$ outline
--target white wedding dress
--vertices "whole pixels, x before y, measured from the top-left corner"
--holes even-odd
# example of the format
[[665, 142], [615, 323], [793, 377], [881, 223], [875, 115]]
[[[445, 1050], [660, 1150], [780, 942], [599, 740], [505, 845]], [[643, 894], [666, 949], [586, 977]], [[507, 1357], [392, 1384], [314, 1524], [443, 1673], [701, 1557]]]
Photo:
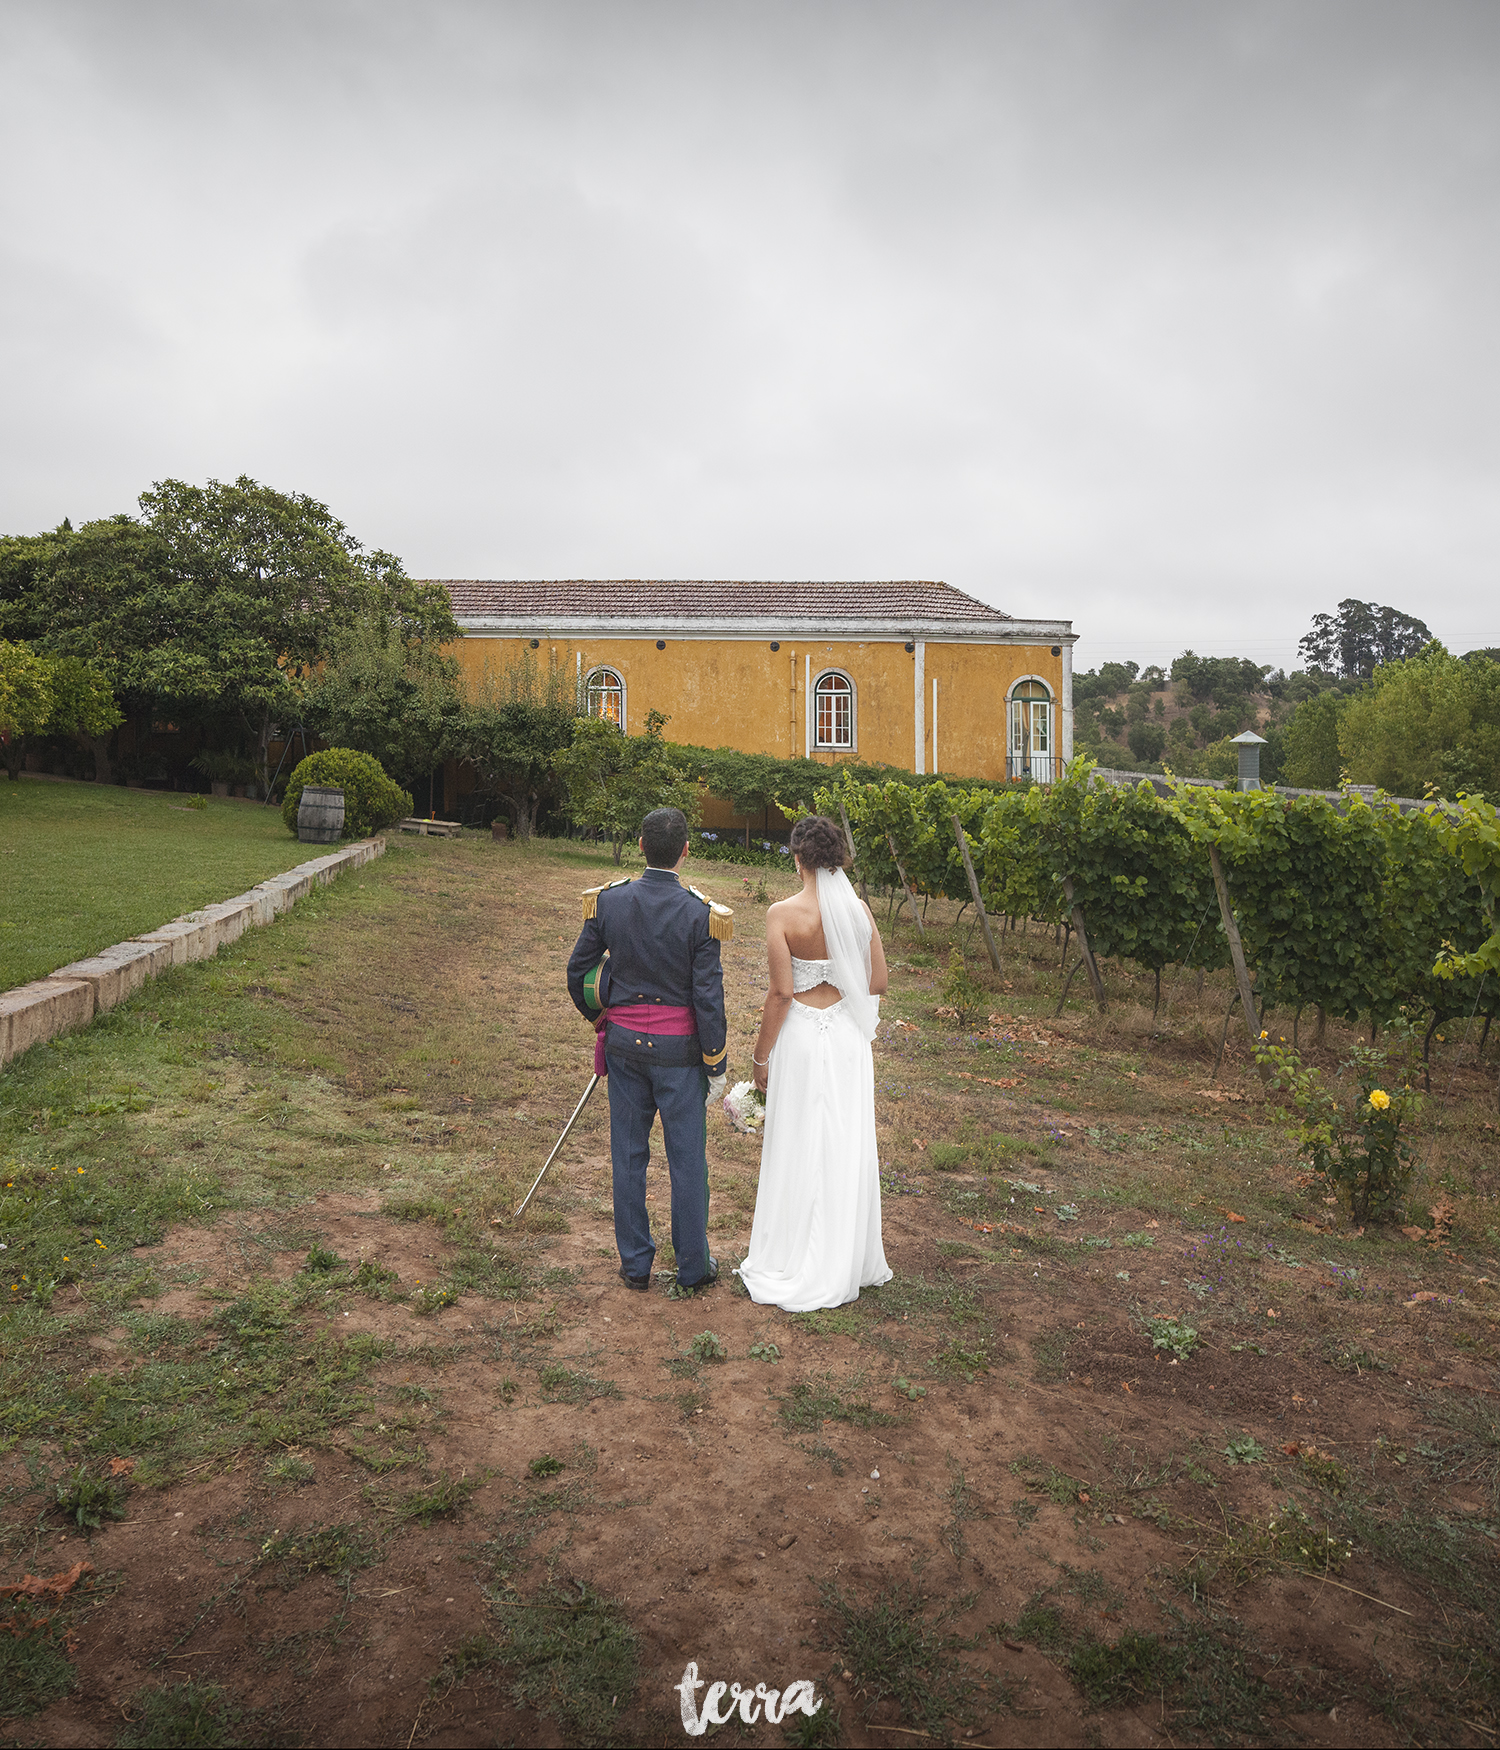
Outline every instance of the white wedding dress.
[[749, 1251], [738, 1272], [754, 1301], [793, 1312], [835, 1307], [856, 1300], [862, 1287], [880, 1285], [892, 1278], [883, 1250], [871, 1045], [878, 1019], [878, 999], [870, 996], [870, 924], [844, 872], [819, 870], [816, 885], [829, 959], [792, 962], [794, 994], [828, 982], [840, 990], [842, 1000], [822, 1010], [794, 1000], [771, 1054], [760, 1178]]

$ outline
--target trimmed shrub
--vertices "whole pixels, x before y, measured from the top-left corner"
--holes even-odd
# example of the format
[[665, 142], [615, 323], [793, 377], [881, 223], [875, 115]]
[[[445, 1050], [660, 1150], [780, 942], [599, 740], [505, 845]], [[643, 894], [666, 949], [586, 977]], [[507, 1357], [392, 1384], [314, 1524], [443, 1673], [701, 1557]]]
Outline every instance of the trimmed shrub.
[[414, 798], [390, 779], [375, 757], [347, 748], [334, 748], [312, 754], [301, 761], [292, 773], [282, 806], [283, 818], [290, 830], [296, 834], [300, 801], [304, 787], [322, 785], [343, 787], [345, 810], [343, 837], [360, 838], [412, 814]]

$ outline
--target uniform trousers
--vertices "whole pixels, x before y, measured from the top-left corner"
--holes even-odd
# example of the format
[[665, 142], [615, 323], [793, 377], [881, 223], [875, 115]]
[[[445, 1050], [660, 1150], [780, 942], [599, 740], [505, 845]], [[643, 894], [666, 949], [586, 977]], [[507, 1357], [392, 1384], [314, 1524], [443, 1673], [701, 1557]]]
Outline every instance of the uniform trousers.
[[671, 1187], [671, 1236], [680, 1286], [696, 1286], [708, 1275], [708, 1178], [706, 1156], [706, 1081], [698, 1038], [654, 1035], [610, 1023], [606, 1030], [614, 1215], [617, 1244], [624, 1274], [635, 1279], [649, 1275], [656, 1251], [645, 1198], [651, 1125], [660, 1112]]

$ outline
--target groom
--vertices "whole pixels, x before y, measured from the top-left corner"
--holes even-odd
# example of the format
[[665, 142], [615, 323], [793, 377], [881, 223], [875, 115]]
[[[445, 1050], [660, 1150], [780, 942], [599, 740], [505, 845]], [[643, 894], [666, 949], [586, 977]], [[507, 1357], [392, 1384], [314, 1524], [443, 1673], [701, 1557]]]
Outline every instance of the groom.
[[623, 1279], [631, 1290], [648, 1290], [655, 1251], [645, 1199], [650, 1130], [657, 1112], [661, 1117], [671, 1183], [671, 1237], [676, 1258], [678, 1291], [706, 1287], [717, 1279], [718, 1263], [708, 1253], [707, 1235], [706, 1105], [724, 1094], [727, 1036], [720, 944], [732, 934], [731, 914], [679, 882], [678, 873], [688, 854], [688, 828], [681, 810], [661, 807], [645, 816], [639, 843], [648, 867], [638, 881], [621, 880], [585, 894], [584, 926], [568, 962], [568, 991], [578, 1011], [601, 1026], [609, 1088], [615, 1229]]

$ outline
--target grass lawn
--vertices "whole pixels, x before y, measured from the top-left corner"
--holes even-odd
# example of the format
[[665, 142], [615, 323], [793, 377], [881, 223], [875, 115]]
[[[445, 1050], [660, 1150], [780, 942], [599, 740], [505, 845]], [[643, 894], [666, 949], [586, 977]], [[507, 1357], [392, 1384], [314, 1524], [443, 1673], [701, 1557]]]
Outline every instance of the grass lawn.
[[274, 808], [235, 799], [210, 798], [205, 809], [189, 809], [185, 795], [39, 779], [23, 774], [18, 783], [0, 781], [0, 991], [34, 980], [63, 965], [199, 907], [229, 898], [306, 857]]
[[[0, 1080], [0, 1585], [57, 1575], [55, 1594], [9, 1600], [0, 1654], [0, 1743], [677, 1743], [686, 1663], [708, 1684], [817, 1685], [819, 1715], [733, 1726], [736, 1744], [1490, 1743], [1500, 1728], [1500, 1360], [1493, 1073], [1456, 1025], [1437, 1048], [1406, 1229], [1355, 1231], [1304, 1172], [1238, 1041], [1212, 1080], [1228, 984], [1169, 979], [1153, 1023], [1150, 981], [1106, 964], [1107, 1015], [1078, 998], [1055, 1020], [1058, 947], [1045, 932], [1002, 935], [1003, 977], [971, 962], [991, 1012], [960, 1030], [942, 998], [943, 969], [969, 923], [934, 903], [925, 945], [901, 922], [887, 933], [893, 981], [875, 1051], [885, 1246], [895, 1279], [842, 1309], [791, 1317], [735, 1292], [756, 1192], [759, 1145], [710, 1115], [711, 1234], [724, 1279], [687, 1302], [624, 1289], [612, 1240], [606, 1095], [600, 1091], [521, 1223], [512, 1214], [589, 1076], [592, 1040], [561, 988], [583, 889], [615, 874], [607, 858], [574, 846], [410, 839], [207, 962], [174, 970], [87, 1029], [29, 1051]], [[766, 977], [760, 873], [713, 863], [689, 875], [738, 914], [725, 959], [733, 1071], [745, 1073]], [[668, 1188], [658, 1138], [647, 1190], [667, 1266]]]

